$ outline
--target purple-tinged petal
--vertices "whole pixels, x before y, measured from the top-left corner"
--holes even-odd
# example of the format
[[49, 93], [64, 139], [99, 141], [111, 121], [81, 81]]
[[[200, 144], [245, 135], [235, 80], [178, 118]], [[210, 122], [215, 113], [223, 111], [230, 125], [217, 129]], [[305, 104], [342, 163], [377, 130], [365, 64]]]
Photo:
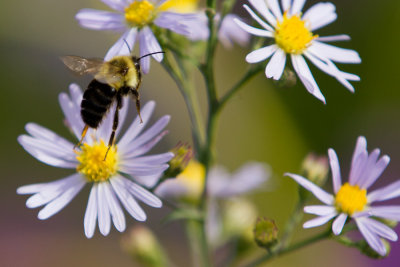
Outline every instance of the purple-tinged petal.
[[208, 32], [207, 24], [204, 23], [204, 17], [200, 13], [188, 14], [183, 14], [171, 12], [163, 12], [158, 16], [154, 22], [154, 24], [162, 28], [168, 29], [174, 32], [188, 37], [192, 37], [192, 31], [194, 30], [204, 32], [199, 35], [205, 36]]
[[97, 214], [97, 191], [98, 183], [94, 183], [90, 192], [90, 193], [86, 210], [84, 217], [84, 229], [86, 237], [89, 238], [93, 237], [96, 226]]
[[121, 31], [127, 28], [124, 23], [124, 15], [111, 12], [92, 9], [82, 9], [77, 13], [75, 17], [79, 23], [82, 27], [94, 30], [106, 30]]
[[60, 148], [66, 149], [71, 151], [73, 148], [73, 144], [67, 140], [61, 137], [52, 131], [39, 125], [35, 123], [30, 123], [26, 124], [25, 129], [32, 137], [46, 141], [51, 143], [55, 145]]
[[362, 151], [358, 156], [354, 162], [354, 165], [352, 161], [352, 164], [349, 177], [349, 183], [352, 185], [359, 185], [359, 184], [362, 180], [362, 175], [364, 168], [368, 167], [367, 166], [368, 156], [368, 152], [366, 151]]
[[368, 211], [368, 215], [382, 218], [390, 220], [400, 221], [400, 206], [398, 205], [394, 205], [392, 206], [386, 206], [374, 207], [370, 207]]
[[314, 196], [318, 198], [319, 200], [328, 205], [333, 205], [334, 201], [334, 197], [330, 194], [329, 194], [316, 185], [311, 182], [307, 179], [301, 176], [294, 174], [290, 173], [286, 173], [283, 175], [291, 177], [293, 179], [299, 184], [309, 191], [314, 194]]
[[64, 93], [60, 93], [59, 96], [59, 103], [66, 119], [68, 126], [70, 127], [77, 138], [78, 140], [81, 136], [81, 133], [84, 127], [84, 124], [81, 118], [80, 113], [80, 102], [78, 105], [76, 102], [72, 102], [69, 97], [68, 94]]
[[332, 225], [332, 231], [335, 235], [339, 235], [341, 233], [348, 216], [347, 214], [341, 213], [334, 221]]
[[131, 0], [100, 0], [111, 8], [118, 11], [123, 12], [124, 12], [125, 8], [130, 4]]
[[330, 148], [328, 151], [329, 159], [331, 168], [333, 184], [334, 193], [336, 194], [339, 190], [342, 184], [341, 180], [340, 167], [339, 163], [335, 150], [334, 150]]
[[347, 41], [351, 39], [349, 35], [341, 34], [342, 35], [338, 35], [326, 36], [320, 37], [320, 36], [316, 38], [317, 41], [324, 42], [330, 42], [343, 41]]
[[111, 186], [108, 182], [104, 182], [103, 184], [104, 190], [104, 195], [109, 208], [113, 223], [115, 227], [119, 232], [123, 232], [125, 230], [126, 226], [125, 218], [124, 214], [116, 197], [113, 191]]
[[164, 131], [150, 141], [133, 151], [129, 151], [125, 152], [130, 154], [125, 155], [124, 156], [124, 160], [130, 160], [135, 158], [148, 152], [165, 136], [168, 132], [169, 131]]
[[121, 172], [130, 174], [132, 176], [146, 176], [153, 175], [157, 174], [166, 170], [169, 166], [168, 164], [164, 164], [156, 166], [148, 166], [142, 167], [134, 166], [130, 166], [128, 161], [128, 163], [122, 163], [119, 165], [119, 169]]
[[269, 31], [257, 28], [254, 27], [247, 24], [236, 18], [234, 20], [240, 28], [249, 33], [257, 36], [266, 37], [273, 37], [273, 33]]
[[303, 228], [310, 228], [320, 226], [326, 223], [332, 219], [332, 218], [336, 216], [336, 213], [332, 213], [334, 214], [331, 214], [324, 216], [317, 217], [313, 219], [308, 221], [303, 224]]
[[367, 218], [356, 218], [355, 220], [359, 230], [371, 248], [378, 252], [381, 256], [385, 256], [387, 252], [384, 244], [378, 235], [373, 231], [369, 225], [367, 220], [364, 220]]
[[[118, 55], [129, 55], [132, 50], [134, 49], [134, 45], [136, 40], [137, 30], [136, 28], [132, 28], [128, 30], [127, 30], [108, 51], [104, 59], [106, 61], [107, 61]], [[127, 46], [130, 45], [130, 47]]]
[[152, 207], [158, 208], [162, 207], [162, 203], [160, 199], [156, 196], [140, 186], [127, 179], [121, 179], [122, 182], [123, 180], [123, 184], [134, 197], [144, 203]]
[[316, 215], [320, 216], [324, 216], [328, 215], [337, 214], [336, 208], [334, 206], [318, 205], [313, 205], [311, 206], [305, 206], [304, 208], [304, 212], [307, 213]]
[[140, 119], [137, 115], [134, 121], [127, 130], [118, 143], [119, 151], [123, 154], [127, 147], [128, 143], [132, 142], [137, 136], [144, 128], [150, 119], [155, 107], [155, 103], [154, 101], [150, 101], [145, 104], [141, 111], [141, 115], [144, 123], [140, 123]]
[[[227, 14], [223, 19], [220, 26], [218, 34], [218, 39], [226, 48], [230, 48], [233, 47], [233, 44], [236, 43], [243, 47], [245, 47], [249, 44], [250, 40], [251, 37], [249, 33], [245, 31], [236, 24], [234, 20], [240, 18], [236, 15], [232, 14]], [[209, 32], [207, 32], [207, 37], [209, 36]]]
[[393, 183], [382, 188], [375, 190], [371, 192], [367, 195], [368, 203], [371, 203], [377, 201], [382, 201], [398, 197], [400, 196], [400, 181], [397, 181]]
[[369, 188], [380, 176], [386, 168], [388, 165], [390, 161], [390, 157], [386, 155], [384, 155], [376, 162], [370, 163], [371, 168], [368, 168], [368, 172], [367, 169], [364, 175], [365, 179], [361, 181], [360, 186], [362, 188]]
[[366, 222], [364, 223], [368, 223], [370, 229], [374, 231], [375, 233], [376, 234], [382, 237], [391, 241], [397, 241], [398, 239], [398, 237], [395, 231], [391, 228], [383, 223], [373, 219], [369, 218], [364, 218], [362, 219]]

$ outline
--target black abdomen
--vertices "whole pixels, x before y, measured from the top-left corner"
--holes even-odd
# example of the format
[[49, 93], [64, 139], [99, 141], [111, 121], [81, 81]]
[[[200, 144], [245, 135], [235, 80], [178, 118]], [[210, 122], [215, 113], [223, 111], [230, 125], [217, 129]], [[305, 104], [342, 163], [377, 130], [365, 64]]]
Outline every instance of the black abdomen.
[[101, 122], [106, 113], [110, 107], [112, 103], [115, 98], [117, 91], [109, 85], [98, 81], [95, 79], [93, 79], [88, 86], [86, 90], [83, 95], [83, 99], [81, 103], [81, 116], [85, 124], [92, 128], [97, 128]]

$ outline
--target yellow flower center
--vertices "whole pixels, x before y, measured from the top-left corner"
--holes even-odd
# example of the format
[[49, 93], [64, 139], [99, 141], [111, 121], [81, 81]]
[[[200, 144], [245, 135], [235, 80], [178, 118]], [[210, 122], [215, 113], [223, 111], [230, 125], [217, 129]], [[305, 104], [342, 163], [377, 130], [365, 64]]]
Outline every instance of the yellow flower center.
[[281, 22], [278, 21], [275, 31], [275, 40], [278, 46], [282, 49], [287, 53], [292, 54], [301, 54], [310, 44], [312, 40], [318, 37], [318, 35], [313, 35], [311, 31], [305, 26], [305, 22], [301, 19], [299, 15], [295, 15], [288, 17], [286, 11], [283, 17], [283, 21]]
[[338, 211], [346, 213], [349, 215], [351, 215], [355, 212], [363, 211], [367, 203], [367, 193], [366, 189], [362, 189], [357, 185], [353, 186], [346, 182], [339, 190], [335, 198], [335, 205]]
[[170, 10], [180, 13], [191, 13], [196, 11], [197, 9], [198, 4], [199, 0], [169, 0], [165, 2], [158, 8], [163, 11]]
[[108, 152], [106, 159], [105, 156], [108, 148], [105, 144], [103, 140], [101, 140], [100, 143], [96, 142], [90, 146], [86, 143], [83, 144], [82, 149], [78, 154], [77, 158], [80, 164], [77, 167], [77, 171], [81, 173], [86, 177], [89, 182], [99, 182], [108, 180], [111, 176], [117, 172], [118, 155], [116, 150], [116, 146], [112, 146]]
[[129, 6], [125, 8], [125, 18], [128, 24], [133, 27], [139, 27], [139, 28], [147, 25], [151, 23], [154, 19], [156, 15], [156, 9], [154, 5], [150, 2], [146, 0], [142, 0], [144, 1], [136, 1], [132, 2]]

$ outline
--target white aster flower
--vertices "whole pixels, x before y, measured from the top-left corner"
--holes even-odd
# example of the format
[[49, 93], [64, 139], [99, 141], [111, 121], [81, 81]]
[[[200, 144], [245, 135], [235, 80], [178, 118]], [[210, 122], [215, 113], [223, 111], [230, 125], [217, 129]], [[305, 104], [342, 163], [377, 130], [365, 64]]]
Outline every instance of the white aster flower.
[[246, 57], [247, 63], [257, 63], [265, 60], [271, 58], [265, 69], [265, 74], [267, 78], [280, 79], [286, 64], [287, 55], [289, 55], [295, 71], [309, 93], [325, 103], [325, 99], [320, 90], [304, 58], [305, 57], [324, 72], [334, 77], [350, 91], [354, 93], [354, 88], [348, 81], [358, 81], [361, 79], [356, 75], [340, 71], [333, 62], [344, 63], [360, 63], [361, 59], [356, 51], [337, 47], [324, 43], [326, 42], [341, 41], [350, 39], [349, 35], [340, 35], [320, 37], [312, 32], [333, 22], [337, 17], [334, 4], [328, 2], [318, 3], [313, 6], [303, 14], [302, 9], [306, 0], [281, 0], [283, 15], [281, 11], [278, 0], [248, 0], [253, 7], [261, 16], [257, 15], [248, 5], [243, 5], [252, 18], [258, 22], [264, 29], [256, 28], [236, 19], [237, 24], [249, 33], [254, 35], [273, 39], [274, 43], [249, 53]]
[[[105, 61], [115, 56], [128, 54], [134, 47], [128, 47], [125, 42], [133, 46], [138, 39], [139, 44], [140, 56], [156, 52], [162, 51], [159, 43], [150, 28], [154, 25], [158, 27], [167, 29], [182, 35], [190, 36], [192, 30], [190, 26], [197, 24], [198, 16], [193, 14], [183, 14], [167, 11], [168, 7], [162, 7], [166, 0], [101, 0], [111, 8], [117, 11], [117, 13], [113, 12], [91, 9], [82, 9], [76, 14], [76, 18], [82, 27], [95, 30], [109, 30], [113, 31], [124, 32], [117, 42], [110, 48], [105, 57]], [[144, 73], [148, 73], [150, 66], [150, 58], [146, 57], [141, 60], [141, 67]], [[163, 59], [163, 54], [155, 54], [151, 56], [159, 62]]]
[[385, 246], [380, 238], [385, 238], [395, 242], [398, 238], [396, 233], [388, 226], [371, 217], [381, 218], [391, 220], [400, 221], [400, 206], [372, 206], [373, 203], [395, 198], [400, 196], [400, 181], [395, 182], [385, 187], [369, 192], [367, 190], [379, 177], [388, 165], [390, 159], [386, 154], [379, 159], [380, 149], [375, 149], [368, 155], [366, 139], [363, 137], [359, 137], [353, 154], [350, 173], [348, 182], [342, 184], [339, 163], [336, 153], [333, 149], [329, 149], [328, 152], [332, 175], [334, 195], [329, 194], [305, 178], [295, 174], [290, 173], [286, 174], [312, 193], [326, 205], [305, 206], [304, 212], [317, 215], [319, 216], [307, 222], [302, 226], [305, 228], [316, 227], [324, 224], [336, 217], [332, 225], [332, 230], [335, 235], [340, 235], [344, 225], [349, 217], [354, 219], [361, 233], [372, 249], [383, 256], [387, 253]]
[[[143, 123], [137, 116], [126, 132], [109, 151], [105, 161], [104, 156], [108, 147], [103, 141], [109, 138], [112, 127], [113, 115], [109, 114], [97, 130], [89, 129], [85, 142], [81, 147], [74, 151], [74, 144], [45, 128], [34, 123], [27, 123], [26, 128], [28, 135], [20, 135], [18, 140], [25, 150], [41, 162], [52, 166], [70, 169], [74, 169], [78, 172], [57, 181], [22, 186], [17, 189], [17, 194], [33, 194], [26, 202], [27, 208], [35, 208], [45, 205], [43, 209], [38, 213], [38, 218], [42, 220], [49, 218], [65, 207], [81, 190], [88, 183], [93, 184], [90, 194], [84, 218], [84, 225], [85, 235], [90, 239], [93, 235], [98, 221], [99, 230], [105, 236], [109, 233], [112, 221], [116, 229], [121, 232], [125, 230], [125, 217], [121, 208], [121, 204], [133, 218], [139, 221], [146, 221], [146, 214], [137, 202], [140, 201], [150, 206], [159, 208], [163, 205], [160, 199], [139, 185], [134, 181], [136, 176], [142, 176], [159, 174], [169, 167], [167, 163], [173, 156], [173, 152], [153, 155], [144, 155], [166, 134], [163, 130], [169, 121], [170, 116], [164, 116], [152, 126], [143, 132], [145, 125], [149, 120], [155, 106], [154, 102], [150, 101], [143, 108], [142, 113]], [[59, 96], [60, 104], [68, 124], [79, 141], [84, 124], [80, 116], [80, 105], [82, 98], [82, 92], [78, 85], [72, 84], [70, 88], [70, 95], [63, 93]], [[127, 111], [127, 101], [120, 112], [120, 123], [124, 122]]]

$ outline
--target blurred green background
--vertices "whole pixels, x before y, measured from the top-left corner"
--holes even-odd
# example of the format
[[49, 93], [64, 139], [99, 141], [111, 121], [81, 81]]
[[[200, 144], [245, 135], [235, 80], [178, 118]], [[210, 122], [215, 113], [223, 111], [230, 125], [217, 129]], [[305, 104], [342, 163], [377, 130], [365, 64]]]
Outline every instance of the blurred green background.
[[[354, 84], [357, 92], [351, 94], [335, 80], [313, 67], [311, 69], [327, 101], [326, 106], [310, 95], [300, 83], [291, 88], [278, 88], [261, 73], [235, 96], [222, 113], [217, 136], [217, 161], [233, 170], [249, 160], [263, 161], [271, 165], [274, 175], [274, 189], [269, 192], [258, 193], [252, 197], [258, 203], [260, 214], [276, 219], [278, 226], [282, 227], [297, 198], [296, 183], [281, 175], [286, 171], [297, 172], [305, 155], [311, 151], [324, 154], [330, 146], [337, 151], [344, 175], [348, 172], [350, 160], [357, 136], [366, 136], [370, 150], [378, 147], [393, 160], [376, 185], [386, 184], [398, 178], [400, 173], [400, 157], [398, 136], [400, 132], [399, 48], [400, 2], [396, 0], [355, 0], [351, 1], [335, 0], [339, 20], [317, 32], [320, 36], [348, 33], [353, 39], [349, 42], [342, 42], [337, 45], [357, 50], [363, 61], [361, 65], [342, 65], [340, 69], [360, 75], [362, 81]], [[87, 57], [102, 57], [119, 36], [115, 34], [81, 29], [73, 17], [78, 10], [85, 7], [109, 9], [99, 1], [1, 0], [0, 5], [0, 79], [1, 83], [0, 112], [1, 129], [0, 134], [0, 159], [2, 172], [0, 182], [0, 238], [0, 266], [132, 266], [129, 256], [121, 252], [119, 243], [122, 235], [113, 229], [106, 239], [96, 232], [94, 239], [86, 239], [83, 232], [83, 217], [88, 196], [88, 186], [60, 213], [45, 221], [36, 219], [37, 211], [25, 208], [26, 197], [15, 195], [16, 187], [26, 184], [51, 181], [65, 176], [71, 172], [43, 165], [25, 152], [15, 139], [24, 132], [24, 124], [34, 121], [74, 141], [63, 123], [63, 116], [58, 104], [58, 94], [67, 90], [70, 83], [75, 82], [85, 88], [90, 78], [78, 78], [72, 75], [59, 60], [60, 55], [79, 55]], [[157, 101], [156, 118], [168, 113], [173, 117], [168, 127], [170, 133], [157, 150], [166, 151], [178, 142], [190, 140], [189, 121], [183, 100], [173, 82], [159, 65], [153, 60], [150, 74], [146, 75], [141, 88], [143, 103], [151, 99]], [[320, 243], [273, 261], [270, 266], [396, 266], [396, 254], [400, 256], [400, 247], [394, 248], [389, 258], [382, 261], [369, 260], [358, 252], [329, 241]], [[148, 224], [155, 230], [178, 266], [190, 266], [187, 250], [187, 241], [179, 224], [160, 225], [160, 220], [166, 215], [167, 210], [146, 209], [149, 215]], [[220, 93], [229, 88], [247, 67], [244, 58], [248, 51], [238, 47], [226, 51], [221, 45], [218, 49], [216, 68]], [[304, 237], [323, 229], [300, 230], [296, 238]], [[199, 77], [199, 95], [204, 97], [203, 86]], [[139, 224], [130, 217], [127, 225]], [[317, 1], [307, 1], [306, 8]], [[239, 3], [236, 9], [244, 15]], [[202, 109], [207, 110], [203, 100]]]

